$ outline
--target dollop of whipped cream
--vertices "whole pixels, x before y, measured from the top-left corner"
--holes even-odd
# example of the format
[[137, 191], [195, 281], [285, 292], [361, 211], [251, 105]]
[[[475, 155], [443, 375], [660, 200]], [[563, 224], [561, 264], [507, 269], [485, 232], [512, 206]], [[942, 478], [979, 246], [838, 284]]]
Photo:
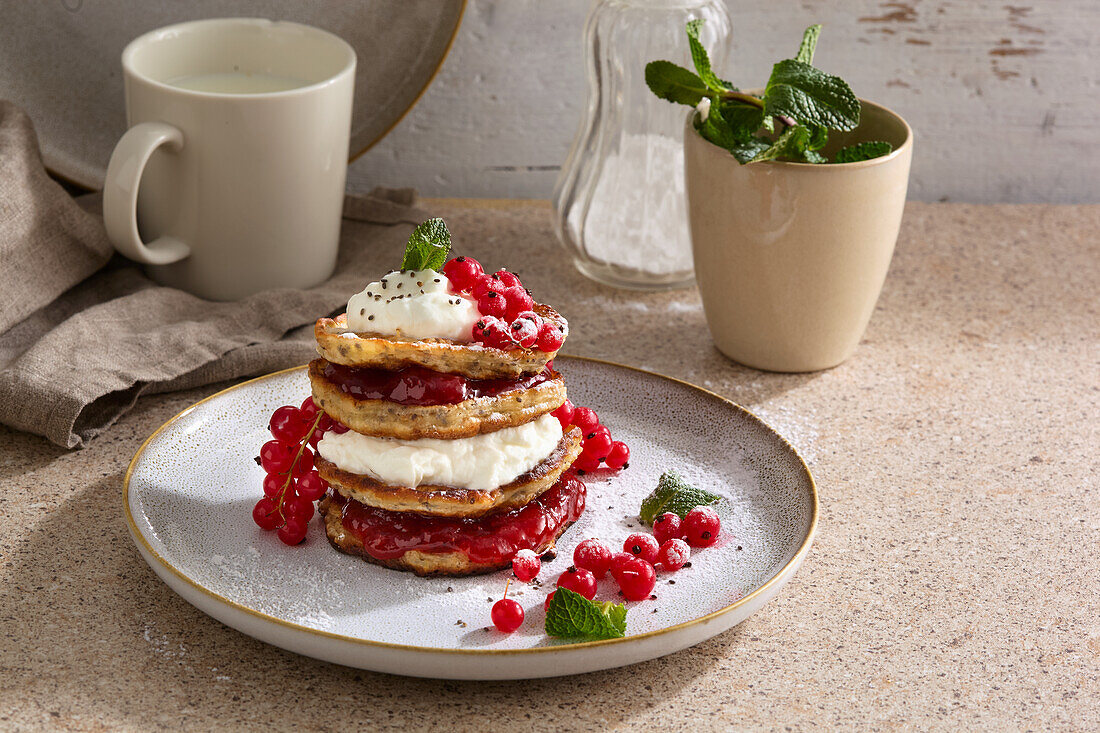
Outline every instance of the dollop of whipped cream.
[[475, 301], [457, 294], [446, 275], [430, 269], [425, 270], [393, 271], [350, 298], [347, 308], [347, 325], [349, 330], [415, 339], [436, 338], [465, 342], [472, 341], [472, 329], [480, 315]]
[[491, 490], [507, 484], [536, 466], [548, 457], [560, 442], [563, 432], [560, 422], [550, 413], [526, 424], [468, 438], [449, 440], [436, 439], [402, 440], [367, 436], [351, 431], [340, 434], [328, 431], [316, 447], [320, 455], [345, 471], [370, 476], [383, 483], [411, 487], [435, 485], [476, 490]]

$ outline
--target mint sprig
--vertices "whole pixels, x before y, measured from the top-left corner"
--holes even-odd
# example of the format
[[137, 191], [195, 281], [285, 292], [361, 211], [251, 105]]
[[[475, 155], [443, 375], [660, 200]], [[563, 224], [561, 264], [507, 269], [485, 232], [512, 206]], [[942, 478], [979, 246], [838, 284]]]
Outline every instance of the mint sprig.
[[722, 497], [711, 492], [690, 485], [676, 471], [667, 471], [660, 477], [657, 487], [643, 500], [640, 511], [640, 519], [647, 524], [651, 524], [658, 515], [668, 512], [672, 512], [683, 518], [693, 509], [698, 506], [706, 506], [716, 503]]
[[880, 141], [867, 141], [844, 147], [838, 151], [835, 157], [835, 162], [840, 163], [845, 163], [854, 162], [871, 159], [889, 154], [893, 149], [891, 143]]
[[[667, 61], [653, 61], [646, 65], [646, 83], [656, 96], [671, 102], [696, 106], [705, 98], [710, 100], [709, 113], [696, 115], [695, 128], [703, 138], [730, 151], [742, 164], [771, 160], [817, 163], [829, 162], [820, 151], [827, 142], [828, 130], [847, 131], [855, 129], [860, 122], [861, 104], [850, 87], [842, 78], [824, 72], [812, 65], [821, 26], [813, 25], [806, 29], [796, 56], [776, 63], [763, 93], [760, 97], [738, 91], [736, 87], [718, 76], [699, 37], [703, 19], [689, 21], [686, 28], [695, 73]], [[859, 155], [890, 148], [888, 143], [876, 142], [872, 144], [861, 143]], [[835, 162], [852, 162], [846, 158]]]
[[439, 270], [447, 260], [451, 244], [450, 233], [442, 218], [433, 218], [423, 222], [415, 228], [407, 243], [401, 266], [401, 270], [421, 270], [426, 269]]
[[627, 611], [624, 604], [596, 603], [567, 588], [559, 587], [555, 591], [547, 609], [545, 625], [546, 633], [550, 636], [566, 638], [603, 639], [621, 638], [625, 636]]

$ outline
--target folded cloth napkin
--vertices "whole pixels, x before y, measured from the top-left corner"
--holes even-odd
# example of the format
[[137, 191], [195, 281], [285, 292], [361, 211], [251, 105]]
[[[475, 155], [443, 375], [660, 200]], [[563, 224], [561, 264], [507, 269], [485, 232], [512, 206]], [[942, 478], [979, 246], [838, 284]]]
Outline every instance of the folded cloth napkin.
[[306, 362], [314, 351], [311, 325], [318, 317], [342, 310], [348, 298], [379, 272], [398, 264], [411, 229], [429, 215], [417, 208], [414, 191], [377, 189], [368, 195], [346, 197], [339, 258], [334, 277], [308, 290], [283, 289], [266, 291], [237, 302], [213, 302], [152, 282], [138, 265], [112, 254], [99, 215], [99, 194], [74, 199], [44, 173], [30, 120], [16, 107], [0, 101], [0, 423], [44, 436], [60, 446], [78, 448], [114, 423], [142, 394], [180, 389], [258, 374]]

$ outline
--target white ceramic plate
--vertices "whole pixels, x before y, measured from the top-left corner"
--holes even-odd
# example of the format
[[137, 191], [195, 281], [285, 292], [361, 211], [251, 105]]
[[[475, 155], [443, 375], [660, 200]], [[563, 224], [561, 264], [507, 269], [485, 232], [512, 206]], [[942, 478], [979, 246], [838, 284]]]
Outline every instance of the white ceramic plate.
[[406, 114], [429, 84], [451, 46], [466, 0], [374, 0], [370, 2], [265, 0], [190, 0], [186, 2], [94, 2], [83, 0], [48, 0], [4, 3], [0, 9], [0, 97], [22, 106], [34, 121], [47, 168], [67, 180], [90, 189], [100, 189], [111, 152], [126, 128], [120, 55], [127, 42], [155, 28], [189, 20], [219, 17], [257, 17], [294, 21], [323, 28], [345, 38], [355, 49], [358, 58], [350, 151], [353, 160], [382, 137]]
[[[261, 494], [262, 471], [252, 459], [266, 439], [269, 414], [281, 404], [298, 403], [310, 392], [305, 368], [292, 369], [240, 384], [193, 405], [157, 430], [134, 456], [125, 480], [125, 514], [138, 549], [155, 572], [184, 599], [225, 624], [276, 646], [335, 663], [398, 674], [455, 679], [516, 679], [580, 673], [639, 662], [684, 649], [734, 626], [771, 599], [798, 568], [809, 549], [817, 519], [817, 494], [807, 466], [787, 442], [751, 414], [719, 396], [683, 382], [620, 365], [560, 356], [555, 362], [575, 403], [594, 407], [616, 437], [629, 443], [632, 453], [628, 470], [588, 481], [587, 510], [559, 541], [558, 559], [544, 564], [539, 579], [549, 587], [569, 564], [576, 542], [593, 535], [618, 544], [637, 528], [638, 506], [663, 471], [674, 467], [689, 480], [726, 496], [722, 541], [693, 555], [691, 568], [658, 576], [657, 599], [629, 604], [627, 637], [585, 644], [549, 639], [543, 632], [545, 589], [513, 582], [511, 595], [527, 609], [526, 622], [509, 636], [490, 628], [491, 601], [501, 597], [509, 571], [468, 578], [422, 578], [369, 564], [331, 549], [315, 516], [305, 543], [292, 549], [254, 525], [249, 512]], [[599, 599], [616, 600], [611, 579], [601, 582]]]

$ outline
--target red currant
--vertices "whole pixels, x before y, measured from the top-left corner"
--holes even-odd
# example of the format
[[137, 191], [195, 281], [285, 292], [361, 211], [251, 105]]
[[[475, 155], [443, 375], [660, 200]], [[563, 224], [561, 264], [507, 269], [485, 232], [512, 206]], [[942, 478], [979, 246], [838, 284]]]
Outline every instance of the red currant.
[[515, 345], [508, 333], [508, 328], [506, 323], [500, 319], [492, 316], [485, 316], [478, 321], [474, 328], [474, 339], [488, 347], [502, 349], [513, 349]]
[[572, 422], [574, 409], [573, 405], [568, 398], [565, 402], [550, 414], [558, 419], [562, 426], [563, 430], [568, 428]]
[[531, 549], [521, 549], [513, 556], [512, 563], [513, 573], [517, 579], [523, 582], [528, 582], [536, 577], [541, 569], [541, 560], [537, 554]]
[[261, 528], [265, 530], [271, 530], [276, 528], [282, 523], [283, 519], [279, 514], [276, 509], [274, 501], [270, 497], [265, 497], [258, 501], [253, 510], [253, 518], [256, 524]]
[[309, 472], [314, 466], [314, 452], [307, 447], [302, 447], [300, 455], [297, 462], [294, 467], [293, 474], [295, 477], [299, 477]]
[[518, 286], [522, 287], [522, 284], [519, 278], [516, 274], [505, 269], [501, 269], [494, 273], [494, 277], [502, 283], [503, 283], [504, 287], [513, 287]]
[[572, 465], [578, 470], [586, 472], [592, 472], [598, 470], [600, 467], [600, 460], [591, 456], [587, 456], [583, 454], [577, 458]]
[[611, 564], [610, 562], [609, 570], [612, 576], [617, 580], [624, 568], [626, 563], [632, 560], [635, 556], [626, 552], [620, 552], [612, 555]]
[[625, 540], [623, 548], [624, 552], [640, 557], [650, 563], [655, 561], [660, 548], [660, 544], [653, 535], [642, 533], [636, 533], [631, 535]]
[[541, 351], [549, 353], [554, 352], [561, 348], [564, 341], [564, 334], [562, 328], [557, 324], [548, 321], [544, 321], [539, 332], [537, 344], [537, 348]]
[[285, 544], [293, 546], [302, 542], [305, 538], [307, 525], [305, 521], [294, 517], [288, 517], [284, 525], [278, 529], [278, 538]]
[[317, 444], [323, 437], [326, 432], [332, 429], [333, 425], [332, 419], [325, 413], [321, 418], [313, 432], [307, 441], [311, 447], [316, 448]]
[[574, 411], [573, 420], [573, 424], [581, 428], [582, 433], [586, 435], [594, 431], [599, 424], [599, 419], [595, 411], [587, 407], [576, 407]]
[[691, 552], [689, 545], [683, 540], [678, 538], [672, 538], [663, 543], [659, 550], [656, 562], [665, 570], [674, 571], [681, 569], [690, 558]]
[[653, 536], [662, 544], [673, 538], [682, 539], [683, 535], [680, 518], [677, 514], [670, 512], [666, 512], [655, 518], [653, 524]]
[[288, 520], [293, 519], [300, 520], [304, 523], [308, 522], [312, 517], [314, 512], [314, 506], [313, 502], [300, 496], [284, 498], [283, 511]]
[[500, 292], [506, 287], [496, 276], [483, 275], [478, 278], [470, 289], [470, 293], [475, 299], [479, 298], [491, 289]]
[[573, 558], [574, 566], [590, 571], [598, 579], [603, 578], [609, 570], [612, 560], [612, 553], [608, 546], [600, 540], [595, 538], [589, 538], [578, 544], [574, 551]]
[[609, 468], [617, 470], [626, 467], [630, 456], [630, 451], [628, 446], [621, 441], [613, 441], [606, 457], [605, 462]]
[[554, 592], [549, 593], [544, 601], [544, 610], [548, 610], [550, 604], [554, 595]]
[[442, 268], [442, 272], [450, 281], [455, 292], [465, 291], [472, 287], [483, 273], [483, 268], [477, 260], [469, 257], [460, 256], [448, 261]]
[[606, 458], [609, 453], [612, 443], [609, 432], [599, 431], [593, 431], [586, 436], [583, 445], [583, 455], [599, 460]]
[[516, 318], [511, 324], [509, 328], [509, 332], [513, 341], [524, 348], [530, 348], [536, 343], [538, 335], [538, 327], [531, 321], [525, 318]]
[[328, 487], [326, 482], [321, 478], [316, 470], [311, 470], [298, 479], [296, 492], [299, 497], [311, 502], [320, 499], [325, 493]]
[[505, 633], [512, 633], [524, 622], [524, 610], [518, 602], [512, 599], [504, 598], [494, 604], [491, 611], [491, 620], [498, 630]]
[[504, 296], [500, 294], [497, 290], [491, 289], [478, 297], [477, 302], [478, 311], [482, 314], [488, 316], [503, 317], [507, 310], [507, 302]]
[[654, 588], [656, 580], [656, 574], [653, 565], [639, 557], [634, 557], [628, 560], [624, 561], [619, 574], [616, 578], [621, 591], [627, 600], [638, 601], [648, 598]]
[[309, 427], [300, 410], [296, 407], [287, 405], [280, 407], [274, 411], [269, 422], [269, 430], [276, 440], [287, 443], [297, 443], [301, 441]]
[[263, 483], [263, 491], [266, 496], [273, 499], [277, 499], [278, 495], [282, 492], [287, 477], [283, 474], [272, 474], [270, 473], [265, 475]]
[[330, 430], [337, 434], [342, 434], [348, 432], [349, 428], [345, 425], [333, 419]]
[[260, 453], [261, 465], [267, 473], [287, 473], [291, 468], [297, 447], [277, 440], [267, 441], [261, 448]]
[[709, 507], [701, 506], [693, 508], [685, 517], [681, 525], [686, 541], [693, 547], [710, 547], [717, 541], [721, 525], [719, 515]]
[[574, 566], [570, 567], [560, 575], [556, 583], [557, 587], [563, 587], [573, 591], [591, 600], [596, 596], [597, 584], [594, 574], [588, 570]]
[[316, 417], [319, 410], [311, 396], [305, 399], [299, 408], [302, 419], [306, 422], [308, 427]]
[[531, 310], [534, 306], [534, 302], [530, 295], [520, 286], [506, 287], [502, 292], [506, 299], [508, 304], [507, 319], [512, 320], [518, 317], [520, 313]]

